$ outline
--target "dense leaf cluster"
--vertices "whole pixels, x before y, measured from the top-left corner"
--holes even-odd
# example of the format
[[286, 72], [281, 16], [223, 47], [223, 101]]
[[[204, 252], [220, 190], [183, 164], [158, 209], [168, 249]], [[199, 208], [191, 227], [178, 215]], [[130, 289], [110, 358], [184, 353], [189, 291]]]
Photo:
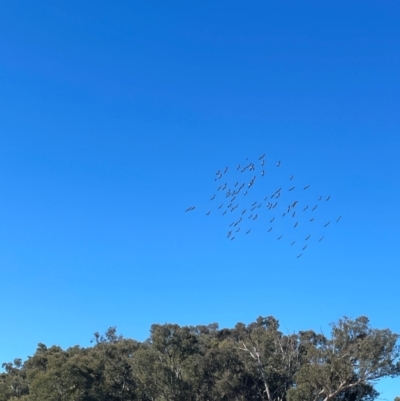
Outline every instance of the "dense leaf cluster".
[[48, 347], [40, 343], [35, 354], [24, 362], [20, 358], [3, 365], [5, 372], [0, 374], [0, 401], [176, 401], [330, 401], [373, 401], [378, 395], [372, 384], [381, 377], [400, 375], [399, 350], [396, 344], [398, 336], [389, 330], [372, 329], [367, 318], [363, 317], [353, 320], [345, 318], [333, 325], [330, 338], [312, 331], [284, 334], [280, 331], [278, 321], [272, 317], [260, 318], [248, 325], [239, 323], [232, 329], [219, 329], [218, 324], [204, 326], [184, 327], [174, 324], [152, 324], [150, 338], [143, 343], [117, 335], [115, 328], [109, 328], [103, 336], [95, 332], [95, 346], [87, 348], [75, 347], [64, 350], [57, 346]]

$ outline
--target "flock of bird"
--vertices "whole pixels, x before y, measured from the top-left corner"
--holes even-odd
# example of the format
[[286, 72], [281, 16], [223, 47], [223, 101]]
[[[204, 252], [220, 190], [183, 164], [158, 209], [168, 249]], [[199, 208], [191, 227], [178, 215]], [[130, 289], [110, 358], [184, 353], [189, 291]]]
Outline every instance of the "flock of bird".
[[[256, 184], [266, 179], [266, 184], [273, 184], [273, 180], [267, 178], [273, 172], [266, 167], [266, 157], [263, 153], [256, 162], [249, 162], [247, 158], [244, 165], [239, 164], [233, 169], [226, 167], [215, 172], [216, 191], [210, 198], [211, 203], [214, 207], [205, 212], [206, 217], [216, 213], [231, 218], [226, 237], [232, 242], [241, 234], [246, 235], [250, 234], [256, 221], [261, 223], [267, 235], [272, 235], [277, 231], [276, 240], [281, 241], [287, 241], [290, 246], [299, 249], [296, 257], [300, 258], [312, 242], [321, 242], [325, 237], [325, 232], [331, 223], [340, 221], [341, 216], [327, 221], [318, 215], [318, 210], [331, 199], [330, 195], [324, 196], [320, 195], [307, 201], [302, 200], [309, 191], [310, 184], [297, 186], [292, 173], [287, 179], [286, 184], [281, 181], [282, 187], [270, 189], [268, 193], [263, 189], [264, 193], [261, 200], [250, 200]], [[196, 210], [196, 206], [190, 206], [184, 211], [189, 212]], [[279, 160], [273, 168], [278, 169], [282, 166]], [[265, 214], [267, 215], [266, 220], [262, 223]], [[229, 179], [232, 172], [234, 177]]]

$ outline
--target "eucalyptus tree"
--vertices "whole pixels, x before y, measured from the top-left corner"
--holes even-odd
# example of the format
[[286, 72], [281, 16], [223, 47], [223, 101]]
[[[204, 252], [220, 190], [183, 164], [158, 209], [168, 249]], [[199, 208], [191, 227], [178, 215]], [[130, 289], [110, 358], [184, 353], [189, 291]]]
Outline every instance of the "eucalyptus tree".
[[336, 324], [332, 324], [331, 338], [327, 338], [323, 335], [318, 335], [313, 332], [302, 332], [302, 345], [304, 350], [303, 363], [296, 376], [296, 385], [288, 391], [288, 401], [328, 401], [342, 399], [343, 395], [353, 393], [357, 390], [365, 392], [364, 399], [370, 398], [374, 395], [373, 384], [382, 377], [394, 377], [400, 375], [399, 348], [396, 344], [399, 337], [388, 329], [381, 330], [371, 328], [368, 317], [362, 316], [354, 320], [345, 317]]

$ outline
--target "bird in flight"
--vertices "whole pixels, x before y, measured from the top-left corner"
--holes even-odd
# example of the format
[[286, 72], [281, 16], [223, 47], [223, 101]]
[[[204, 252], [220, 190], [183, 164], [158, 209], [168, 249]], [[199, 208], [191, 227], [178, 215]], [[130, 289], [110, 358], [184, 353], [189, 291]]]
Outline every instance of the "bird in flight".
[[341, 218], [341, 217], [340, 215], [336, 221], [337, 222], [339, 222]]
[[[220, 209], [223, 216], [230, 211], [234, 221], [230, 226], [234, 233], [241, 231], [244, 233], [249, 234], [252, 229], [243, 227], [242, 231], [240, 225], [246, 214], [248, 219], [256, 220], [260, 220], [265, 212], [264, 205], [267, 207], [267, 211], [276, 208], [279, 214], [269, 216], [270, 227], [267, 229], [270, 233], [277, 223], [280, 223], [280, 217], [279, 213], [282, 213], [282, 218], [290, 214], [293, 218], [292, 223], [294, 228], [298, 227], [301, 220], [301, 210], [305, 211], [308, 209], [315, 211], [318, 205], [324, 204], [319, 202], [316, 204], [304, 205], [302, 197], [297, 200], [293, 199], [286, 201], [287, 191], [291, 192], [295, 190], [295, 182], [291, 182], [292, 187], [279, 188], [272, 193], [273, 188], [268, 196], [261, 196], [265, 201], [261, 203], [257, 201], [251, 205], [246, 203], [246, 205], [242, 204], [239, 198], [247, 195], [253, 186], [259, 185], [258, 182], [266, 183], [265, 181], [257, 180], [257, 178], [266, 176], [266, 172], [270, 176], [272, 172], [266, 167], [260, 167], [268, 164], [265, 152], [252, 162], [248, 157], [245, 162], [231, 166], [227, 166], [216, 172], [214, 178], [220, 182], [214, 184], [215, 188], [209, 200], [213, 202], [222, 191], [225, 196], [227, 207], [224, 201], [219, 204], [219, 199], [210, 204], [213, 208], [206, 209], [204, 213], [209, 216], [213, 210]], [[303, 246], [314, 241], [308, 241], [313, 234], [302, 233], [302, 226], [294, 232], [303, 235]], [[222, 177], [228, 172], [232, 175], [237, 175], [236, 179], [225, 183], [221, 181]], [[332, 197], [329, 195], [317, 195], [315, 199], [328, 201]], [[332, 222], [339, 222], [342, 216], [338, 216], [330, 221], [320, 225], [326, 227]], [[309, 218], [309, 222], [317, 221], [319, 227], [319, 222], [317, 214], [312, 214]], [[300, 239], [295, 237], [292, 241], [288, 241], [287, 245], [293, 245], [297, 243], [301, 244]], [[298, 191], [302, 186], [304, 191], [310, 188], [310, 184], [297, 186]], [[228, 227], [228, 236], [232, 241], [235, 237]], [[294, 181], [294, 170], [293, 174], [288, 174], [286, 179]], [[243, 181], [239, 179], [240, 173], [248, 173]], [[194, 210], [196, 206], [190, 206], [184, 211], [189, 212]], [[263, 207], [259, 212], [260, 216], [253, 212], [255, 209]], [[287, 234], [282, 231], [277, 238], [278, 240]], [[276, 162], [277, 167], [281, 167], [281, 159]], [[324, 237], [318, 237], [320, 242]], [[241, 209], [235, 212], [240, 205]], [[282, 204], [281, 199], [287, 204]], [[302, 255], [299, 251], [298, 258]], [[257, 166], [259, 169], [259, 174], [257, 171]], [[275, 202], [271, 201], [274, 197]], [[306, 242], [304, 244], [304, 237]], [[294, 219], [295, 216], [297, 221]]]
[[306, 249], [308, 245], [306, 245], [301, 249], [304, 250]]
[[322, 236], [319, 240], [320, 243], [323, 239], [325, 237], [323, 236]]
[[298, 255], [297, 258], [300, 258], [302, 255], [302, 253]]

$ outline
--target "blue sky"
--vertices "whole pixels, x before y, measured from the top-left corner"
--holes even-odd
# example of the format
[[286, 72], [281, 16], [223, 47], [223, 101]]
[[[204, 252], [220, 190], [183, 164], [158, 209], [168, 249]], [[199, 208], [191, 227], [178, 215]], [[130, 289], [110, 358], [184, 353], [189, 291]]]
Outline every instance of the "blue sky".
[[[388, 328], [400, 333], [399, 308], [400, 215], [397, 211], [399, 194], [400, 113], [400, 4], [395, 1], [241, 1], [195, 2], [18, 1], [5, 1], [0, 6], [0, 264], [3, 305], [0, 362], [34, 354], [37, 343], [88, 346], [93, 333], [115, 325], [124, 336], [145, 340], [151, 324], [171, 322], [187, 325], [219, 322], [221, 327], [254, 321], [259, 315], [278, 317], [284, 330], [329, 329], [329, 324], [343, 316], [368, 315], [374, 328]], [[254, 201], [278, 186], [287, 187], [291, 173], [299, 185], [310, 184], [309, 199], [320, 194], [332, 196], [318, 211], [321, 222], [342, 215], [340, 223], [327, 226], [326, 238], [298, 259], [289, 245], [267, 234], [267, 219], [254, 222], [252, 233], [230, 241], [226, 239], [228, 219], [215, 212], [206, 217], [215, 188], [215, 171], [256, 159], [266, 152], [267, 175], [254, 186]], [[380, 382], [381, 398], [391, 400], [400, 393], [399, 379]], [[307, 202], [305, 192], [298, 191], [299, 202]], [[183, 212], [192, 203], [197, 209], [191, 213]]]

